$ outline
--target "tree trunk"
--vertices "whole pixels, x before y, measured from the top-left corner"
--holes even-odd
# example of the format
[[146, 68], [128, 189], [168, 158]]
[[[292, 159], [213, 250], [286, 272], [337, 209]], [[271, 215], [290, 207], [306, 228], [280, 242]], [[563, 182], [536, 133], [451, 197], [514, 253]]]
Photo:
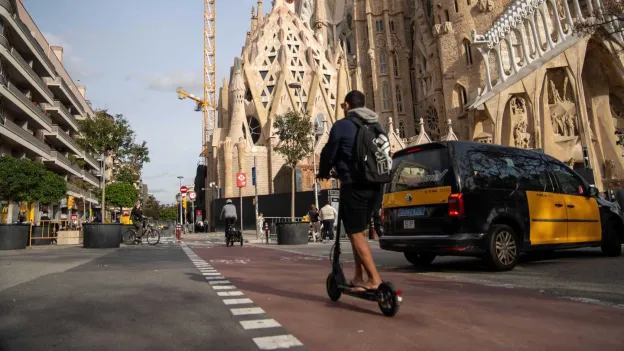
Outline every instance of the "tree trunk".
[[295, 191], [296, 193], [295, 184], [295, 175], [296, 171], [295, 167], [292, 167], [291, 170], [291, 220], [294, 221], [295, 217]]
[[105, 204], [105, 200], [106, 178], [106, 153], [103, 153], [102, 157], [103, 159], [101, 171], [102, 171], [102, 190], [101, 209], [101, 213], [102, 223], [105, 223], [106, 217]]

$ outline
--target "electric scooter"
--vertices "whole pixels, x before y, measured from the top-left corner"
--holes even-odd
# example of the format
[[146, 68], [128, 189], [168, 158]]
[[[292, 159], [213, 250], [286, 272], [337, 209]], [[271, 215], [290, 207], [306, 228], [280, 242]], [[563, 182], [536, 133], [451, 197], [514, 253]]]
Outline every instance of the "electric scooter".
[[352, 291], [353, 287], [347, 283], [339, 258], [341, 253], [340, 244], [342, 205], [339, 205], [337, 220], [336, 240], [330, 252], [330, 258], [332, 265], [332, 271], [328, 276], [326, 282], [326, 287], [328, 295], [332, 301], [338, 301], [342, 294], [371, 301], [376, 301], [384, 315], [391, 317], [398, 313], [402, 300], [401, 291], [396, 289], [392, 283], [384, 281], [376, 290], [356, 291]]

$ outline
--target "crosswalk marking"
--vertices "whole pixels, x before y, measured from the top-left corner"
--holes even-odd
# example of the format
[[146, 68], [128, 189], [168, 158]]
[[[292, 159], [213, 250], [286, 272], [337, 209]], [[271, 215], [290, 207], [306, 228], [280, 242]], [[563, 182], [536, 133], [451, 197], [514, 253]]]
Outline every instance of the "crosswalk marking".
[[229, 296], [242, 296], [244, 295], [243, 292], [239, 291], [226, 291], [224, 292], [217, 292], [217, 295], [222, 297]]
[[224, 277], [220, 276], [206, 276], [205, 279], [208, 280], [220, 280], [224, 279]]
[[256, 329], [270, 328], [279, 327], [281, 326], [276, 320], [272, 319], [262, 319], [260, 320], [256, 320], [240, 321], [240, 323], [245, 330]]
[[212, 287], [214, 288], [212, 289], [217, 290], [233, 290], [237, 288], [233, 285], [217, 285]]
[[224, 284], [230, 284], [230, 281], [228, 280], [218, 280], [214, 281], [209, 281], [209, 284], [213, 285]]
[[253, 304], [253, 302], [251, 299], [247, 298], [242, 298], [238, 299], [225, 299], [223, 300], [224, 304], [228, 305], [247, 304]]
[[262, 308], [256, 307], [252, 307], [254, 308], [235, 308], [231, 309], [232, 314], [235, 316], [249, 315], [258, 314], [264, 314], [265, 312]]
[[292, 335], [281, 335], [277, 336], [263, 337], [253, 338], [253, 340], [256, 344], [261, 350], [272, 350], [282, 348], [288, 348], [298, 346], [303, 346], [303, 344], [296, 338]]

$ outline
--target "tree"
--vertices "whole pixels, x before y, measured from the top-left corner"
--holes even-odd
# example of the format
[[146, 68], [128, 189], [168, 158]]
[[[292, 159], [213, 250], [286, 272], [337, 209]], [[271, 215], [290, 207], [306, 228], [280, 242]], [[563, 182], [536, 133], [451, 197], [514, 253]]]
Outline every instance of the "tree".
[[132, 184], [116, 182], [112, 184], [107, 187], [107, 191], [105, 195], [105, 200], [112, 205], [121, 209], [124, 207], [133, 207], [138, 200], [138, 192]]
[[137, 183], [140, 179], [138, 175], [133, 170], [128, 167], [124, 167], [122, 166], [118, 171], [114, 178], [116, 182], [120, 182], [133, 184]]
[[[82, 148], [90, 152], [103, 155], [105, 159], [116, 154], [122, 154], [132, 146], [134, 138], [134, 134], [128, 122], [123, 116], [119, 114], [114, 117], [108, 114], [106, 110], [96, 111], [94, 120], [89, 119], [79, 120], [80, 137], [76, 140]], [[106, 183], [104, 180], [102, 190], [102, 202], [103, 222], [106, 218], [105, 204], [106, 202]], [[106, 174], [106, 163], [103, 164], [102, 174]]]
[[276, 134], [279, 138], [279, 143], [274, 149], [284, 157], [286, 164], [291, 170], [291, 217], [294, 221], [295, 213], [295, 170], [298, 163], [305, 157], [311, 154], [313, 150], [311, 141], [313, 133], [313, 124], [309, 118], [303, 117], [299, 112], [289, 111], [286, 114], [277, 116], [273, 126], [276, 130]]
[[614, 43], [617, 46], [613, 52], [617, 55], [621, 54], [624, 50], [624, 44], [620, 41], [616, 41], [612, 40], [614, 35], [624, 36], [624, 1], [620, 0], [602, 0], [600, 11], [594, 10], [591, 15], [586, 8], [583, 12], [583, 19], [575, 23], [574, 32], [582, 36], [589, 35], [593, 35], [606, 41]]
[[176, 220], [178, 215], [178, 210], [177, 206], [168, 205], [164, 205], [160, 207], [160, 219], [162, 220], [169, 221]]
[[161, 216], [160, 213], [160, 204], [158, 200], [151, 194], [149, 194], [147, 198], [144, 202], [143, 205], [143, 213], [145, 216], [150, 217], [156, 220], [159, 220]]
[[147, 147], [147, 142], [143, 141], [142, 143], [138, 144], [133, 142], [120, 156], [120, 160], [122, 163], [122, 168], [128, 168], [138, 180], [140, 177], [141, 172], [144, 164], [150, 162], [149, 154], [149, 150]]

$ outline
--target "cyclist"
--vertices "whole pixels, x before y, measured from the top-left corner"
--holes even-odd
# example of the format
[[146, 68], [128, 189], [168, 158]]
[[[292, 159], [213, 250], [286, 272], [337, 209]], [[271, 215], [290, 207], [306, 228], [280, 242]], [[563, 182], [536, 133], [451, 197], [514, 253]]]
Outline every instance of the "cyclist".
[[141, 206], [142, 208], [141, 202], [137, 202], [135, 206], [133, 208], [131, 212], [131, 216], [130, 216], [136, 229], [136, 240], [139, 241], [141, 240], [146, 224], [145, 218], [142, 214]]
[[[366, 234], [369, 227], [373, 212], [378, 205], [381, 194], [381, 187], [367, 182], [356, 170], [359, 164], [360, 159], [366, 162], [367, 158], [361, 158], [356, 153], [356, 138], [367, 134], [371, 130], [375, 132], [376, 138], [370, 140], [379, 146], [380, 154], [369, 161], [377, 162], [377, 168], [386, 174], [391, 166], [389, 154], [390, 148], [389, 142], [382, 129], [375, 112], [365, 107], [365, 95], [359, 91], [354, 90], [347, 94], [344, 101], [341, 105], [345, 113], [345, 118], [337, 121], [331, 129], [328, 142], [322, 150], [318, 178], [325, 179], [329, 178], [331, 169], [334, 168], [340, 180], [340, 197], [343, 225], [352, 245], [355, 263], [355, 274], [350, 283], [353, 291], [364, 291], [368, 289], [377, 289], [382, 282], [374, 262]], [[363, 277], [363, 268], [366, 272], [368, 277], [366, 282]], [[366, 132], [361, 128], [367, 128]]]
[[236, 208], [233, 204], [231, 199], [228, 199], [222, 209], [220, 217], [221, 220], [225, 220], [225, 233], [226, 239], [231, 226], [232, 228], [237, 220], [237, 212]]

